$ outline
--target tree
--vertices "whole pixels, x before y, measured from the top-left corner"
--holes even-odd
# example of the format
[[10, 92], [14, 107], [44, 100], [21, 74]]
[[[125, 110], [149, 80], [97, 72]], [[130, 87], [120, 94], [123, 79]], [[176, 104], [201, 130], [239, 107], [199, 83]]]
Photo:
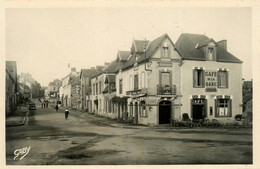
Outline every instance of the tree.
[[37, 82], [33, 84], [32, 85], [32, 97], [35, 98], [39, 98], [41, 96], [41, 92], [40, 91], [41, 89], [41, 85]]

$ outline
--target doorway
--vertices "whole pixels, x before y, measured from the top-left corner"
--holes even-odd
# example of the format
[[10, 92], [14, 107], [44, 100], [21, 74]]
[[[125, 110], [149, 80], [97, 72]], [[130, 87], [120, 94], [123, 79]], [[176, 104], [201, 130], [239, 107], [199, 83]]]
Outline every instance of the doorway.
[[204, 99], [192, 99], [192, 117], [194, 122], [197, 122], [204, 119], [206, 116], [206, 100]]
[[171, 115], [171, 101], [161, 101], [159, 104], [159, 124], [168, 124], [170, 123]]
[[137, 124], [138, 124], [138, 103], [136, 101], [134, 105], [135, 105], [135, 110], [134, 123]]

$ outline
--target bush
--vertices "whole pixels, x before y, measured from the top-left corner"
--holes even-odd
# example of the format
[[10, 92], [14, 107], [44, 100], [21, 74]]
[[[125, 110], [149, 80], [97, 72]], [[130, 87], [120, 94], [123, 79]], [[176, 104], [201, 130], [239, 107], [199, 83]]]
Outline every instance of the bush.
[[241, 121], [242, 117], [243, 118], [242, 114], [239, 114], [235, 116], [235, 118], [237, 121]]

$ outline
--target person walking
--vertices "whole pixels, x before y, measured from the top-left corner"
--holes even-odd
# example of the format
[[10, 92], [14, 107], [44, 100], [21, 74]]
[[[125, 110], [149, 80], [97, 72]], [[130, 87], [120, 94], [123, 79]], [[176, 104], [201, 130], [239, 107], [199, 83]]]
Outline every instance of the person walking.
[[55, 107], [57, 113], [58, 110], [58, 105], [57, 103]]
[[68, 109], [66, 107], [65, 112], [65, 119], [67, 120], [69, 113]]

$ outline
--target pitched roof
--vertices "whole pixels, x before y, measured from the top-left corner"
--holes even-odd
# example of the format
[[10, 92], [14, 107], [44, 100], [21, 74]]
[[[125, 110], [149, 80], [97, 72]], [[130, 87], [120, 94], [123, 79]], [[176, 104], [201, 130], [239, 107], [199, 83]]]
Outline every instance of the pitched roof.
[[107, 75], [105, 81], [105, 83], [115, 83], [116, 76], [114, 75]]
[[168, 37], [171, 42], [173, 43], [169, 37], [167, 33], [166, 33], [161, 36], [150, 42], [148, 46], [147, 47], [146, 53], [141, 55], [139, 59], [136, 61], [139, 63], [145, 60], [145, 58], [148, 59], [150, 58], [159, 46], [161, 46], [161, 44], [164, 38], [167, 37]]
[[[135, 46], [136, 52], [142, 52], [140, 53], [144, 52], [144, 46], [145, 40], [134, 40], [133, 42]], [[150, 42], [146, 40], [147, 45], [148, 43]]]
[[121, 68], [123, 70], [128, 68], [134, 65], [135, 61], [135, 57], [137, 56], [134, 55], [130, 55], [129, 59], [127, 61]]
[[80, 76], [80, 78], [85, 77], [83, 78], [90, 77], [91, 77], [95, 75], [96, 74], [96, 70], [94, 69], [81, 69]]
[[[134, 65], [135, 61], [136, 62], [140, 63], [146, 60], [147, 59], [149, 59], [161, 44], [164, 38], [167, 37], [168, 37], [172, 44], [173, 44], [173, 43], [169, 37], [167, 33], [166, 33], [152, 41], [151, 42], [147, 41], [148, 45], [145, 54], [144, 52], [140, 54], [132, 54], [127, 61], [121, 68], [123, 70], [128, 68]], [[140, 58], [136, 61], [135, 57], [139, 57]]]
[[[176, 48], [181, 55], [181, 56], [183, 59], [194, 60], [206, 60], [203, 48], [199, 48], [212, 41], [216, 42], [212, 39], [211, 39], [204, 35], [196, 34], [192, 34], [184, 33], [182, 34], [181, 34], [175, 45]], [[243, 62], [237, 58], [223, 48], [221, 46], [217, 45], [217, 52], [216, 61], [221, 62], [241, 63]]]
[[118, 71], [118, 67], [117, 60], [112, 61], [106, 68], [104, 68], [103, 72], [106, 73], [114, 73]]
[[131, 52], [129, 51], [118, 51], [118, 56], [120, 60], [125, 61], [127, 60], [130, 55]]

